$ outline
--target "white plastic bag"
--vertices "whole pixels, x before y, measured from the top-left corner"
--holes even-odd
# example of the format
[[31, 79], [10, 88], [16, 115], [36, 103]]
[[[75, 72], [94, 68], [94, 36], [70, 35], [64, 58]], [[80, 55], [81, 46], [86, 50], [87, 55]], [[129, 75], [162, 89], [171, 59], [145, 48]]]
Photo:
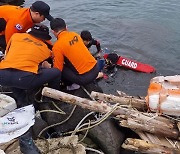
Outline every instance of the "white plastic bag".
[[5, 154], [5, 152], [4, 151], [0, 149], [0, 154]]
[[15, 138], [20, 136], [26, 132], [33, 124], [34, 126], [35, 119], [34, 121], [35, 115], [34, 107], [33, 105], [29, 105], [15, 110], [9, 113], [2, 117], [0, 117], [0, 143], [4, 143], [9, 141]]
[[7, 95], [1, 94], [0, 95], [0, 117], [4, 116], [4, 115], [13, 110], [17, 108], [17, 106], [15, 100], [11, 97]]

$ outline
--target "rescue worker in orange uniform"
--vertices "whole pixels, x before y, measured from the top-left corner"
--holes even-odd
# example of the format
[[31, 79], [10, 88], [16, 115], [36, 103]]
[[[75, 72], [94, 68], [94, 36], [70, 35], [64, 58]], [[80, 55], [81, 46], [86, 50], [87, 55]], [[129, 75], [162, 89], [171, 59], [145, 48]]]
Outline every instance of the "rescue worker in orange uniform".
[[[18, 108], [23, 106], [30, 105], [28, 103], [32, 104], [32, 102], [27, 102], [26, 97], [27, 99], [27, 91], [39, 88], [44, 84], [48, 84], [48, 86], [54, 89], [60, 90], [60, 86], [61, 72], [56, 68], [43, 68], [43, 62], [52, 55], [52, 51], [48, 47], [45, 42], [46, 41], [51, 39], [51, 36], [49, 34], [49, 28], [41, 24], [35, 24], [32, 28], [27, 31], [27, 33], [15, 33], [8, 42], [4, 59], [0, 63], [0, 85], [10, 87], [12, 91], [16, 101]], [[22, 153], [27, 154], [38, 154], [39, 152], [32, 139], [30, 131], [19, 137], [20, 149]]]
[[94, 80], [95, 80], [99, 72], [96, 59], [92, 56], [87, 47], [85, 46], [81, 37], [78, 33], [69, 31], [67, 30], [65, 21], [60, 18], [56, 18], [52, 20], [51, 19], [50, 24], [51, 28], [57, 40], [53, 46], [53, 49], [52, 49], [54, 57], [54, 67], [59, 69], [62, 73], [62, 81], [65, 81], [67, 84], [69, 81], [69, 85], [74, 83], [78, 85], [85, 85], [90, 83]]
[[42, 1], [35, 1], [30, 8], [23, 8], [19, 6], [6, 5], [0, 6], [0, 49], [4, 51], [9, 40], [14, 33], [19, 33], [26, 32], [26, 30], [33, 26], [35, 22], [36, 23], [39, 23], [45, 20], [46, 17], [49, 21], [50, 20], [54, 18], [49, 14], [50, 10], [50, 9], [49, 5]]

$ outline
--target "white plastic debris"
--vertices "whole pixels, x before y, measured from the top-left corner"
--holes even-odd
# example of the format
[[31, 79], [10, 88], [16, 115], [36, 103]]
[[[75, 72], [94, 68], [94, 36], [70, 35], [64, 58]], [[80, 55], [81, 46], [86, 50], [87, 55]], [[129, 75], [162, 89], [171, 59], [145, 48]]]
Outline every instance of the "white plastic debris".
[[17, 106], [15, 100], [11, 97], [7, 95], [1, 94], [0, 95], [0, 117], [4, 116], [4, 115], [13, 110], [17, 108]]
[[0, 149], [0, 154], [5, 154], [5, 152], [4, 151]]
[[3, 143], [8, 142], [13, 139], [18, 137], [25, 133], [33, 124], [34, 126], [35, 119], [34, 121], [35, 116], [35, 112], [34, 107], [33, 105], [29, 105], [24, 107], [23, 107], [10, 112], [4, 116], [0, 118], [0, 143]]

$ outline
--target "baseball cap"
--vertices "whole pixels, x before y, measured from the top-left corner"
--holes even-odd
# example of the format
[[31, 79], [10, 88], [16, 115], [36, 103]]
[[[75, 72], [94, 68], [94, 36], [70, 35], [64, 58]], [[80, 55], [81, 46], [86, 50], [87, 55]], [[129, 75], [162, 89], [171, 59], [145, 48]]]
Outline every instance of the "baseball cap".
[[36, 11], [45, 16], [45, 18], [46, 18], [50, 21], [54, 18], [50, 15], [49, 11], [50, 13], [50, 6], [46, 3], [42, 1], [37, 1], [35, 2], [34, 2], [30, 8], [35, 11]]
[[36, 24], [26, 32], [34, 36], [43, 40], [50, 40], [52, 38], [49, 34], [49, 28], [46, 26], [42, 24]]

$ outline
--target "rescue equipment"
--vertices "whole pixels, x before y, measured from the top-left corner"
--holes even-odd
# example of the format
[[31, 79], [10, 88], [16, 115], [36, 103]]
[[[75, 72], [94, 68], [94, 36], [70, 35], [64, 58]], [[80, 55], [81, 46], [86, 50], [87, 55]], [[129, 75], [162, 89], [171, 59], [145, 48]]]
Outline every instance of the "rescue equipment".
[[146, 97], [146, 101], [148, 106], [150, 110], [155, 112], [167, 114], [169, 115], [180, 116], [180, 86], [179, 88], [180, 82], [180, 75], [176, 75], [174, 76], [158, 76], [152, 79], [151, 78], [150, 84], [148, 89], [148, 93]]
[[151, 65], [139, 62], [136, 61], [122, 56], [120, 56], [115, 53], [111, 53], [109, 54], [104, 54], [104, 56], [103, 56], [107, 61], [107, 65], [111, 66], [109, 65], [111, 64], [113, 66], [117, 65], [120, 66], [131, 69], [137, 71], [147, 73], [151, 73], [155, 72], [155, 68], [152, 66]]

